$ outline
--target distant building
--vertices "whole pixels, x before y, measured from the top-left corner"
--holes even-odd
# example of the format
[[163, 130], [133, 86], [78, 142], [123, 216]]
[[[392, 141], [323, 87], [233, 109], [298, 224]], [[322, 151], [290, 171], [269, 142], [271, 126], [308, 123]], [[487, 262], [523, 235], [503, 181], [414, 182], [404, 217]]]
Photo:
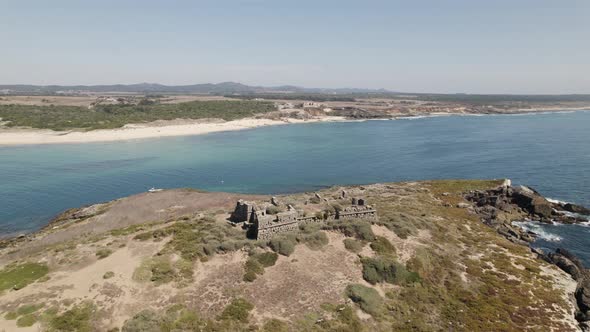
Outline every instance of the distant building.
[[322, 108], [323, 105], [319, 103], [313, 102], [306, 102], [304, 103], [303, 104], [303, 108]]

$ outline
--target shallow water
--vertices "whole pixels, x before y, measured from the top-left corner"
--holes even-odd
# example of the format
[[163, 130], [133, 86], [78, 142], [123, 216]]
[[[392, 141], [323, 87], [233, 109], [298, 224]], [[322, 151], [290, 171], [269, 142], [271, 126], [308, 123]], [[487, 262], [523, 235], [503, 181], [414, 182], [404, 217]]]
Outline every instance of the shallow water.
[[[386, 121], [298, 124], [195, 136], [106, 143], [0, 147], [0, 234], [11, 234], [35, 230], [42, 226], [54, 215], [68, 208], [109, 200], [144, 191], [151, 187], [169, 188], [192, 187], [215, 191], [262, 193], [278, 193], [308, 191], [336, 184], [356, 184], [377, 182], [451, 178], [511, 178], [514, 183], [528, 184], [549, 197], [590, 206], [590, 140], [588, 136], [590, 125], [590, 111], [532, 115], [506, 116], [455, 116]], [[584, 251], [590, 248], [590, 239], [585, 235], [580, 243], [574, 243]], [[581, 232], [571, 231], [574, 237]]]

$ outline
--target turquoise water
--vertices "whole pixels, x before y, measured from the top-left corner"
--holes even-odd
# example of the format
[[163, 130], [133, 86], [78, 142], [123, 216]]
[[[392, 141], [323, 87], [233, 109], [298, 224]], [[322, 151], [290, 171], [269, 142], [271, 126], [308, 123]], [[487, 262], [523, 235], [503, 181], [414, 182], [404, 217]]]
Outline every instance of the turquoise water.
[[588, 136], [590, 125], [590, 112], [510, 116], [458, 116], [425, 118], [408, 120], [286, 125], [198, 136], [72, 145], [47, 145], [0, 148], [0, 234], [11, 234], [35, 230], [42, 226], [54, 215], [68, 208], [109, 200], [144, 191], [151, 187], [171, 188], [178, 187], [192, 187], [215, 191], [259, 193], [281, 193], [313, 190], [331, 185], [446, 178], [511, 178], [514, 182], [530, 185], [549, 197], [590, 205], [590, 140]]

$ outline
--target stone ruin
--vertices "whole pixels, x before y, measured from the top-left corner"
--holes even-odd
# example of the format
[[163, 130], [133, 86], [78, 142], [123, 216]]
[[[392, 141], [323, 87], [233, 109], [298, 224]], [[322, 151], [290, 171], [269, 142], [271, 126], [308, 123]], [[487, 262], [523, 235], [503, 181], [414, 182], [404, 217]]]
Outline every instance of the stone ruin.
[[[254, 203], [241, 200], [238, 201], [235, 208], [230, 217], [230, 221], [236, 224], [243, 223], [244, 227], [253, 230], [256, 238], [264, 240], [272, 238], [274, 235], [287, 232], [298, 230], [300, 225], [338, 220], [367, 219], [371, 220], [377, 218], [377, 211], [371, 206], [365, 204], [365, 200], [361, 198], [351, 198], [351, 205], [336, 211], [335, 215], [330, 215], [326, 218], [318, 216], [302, 216], [291, 205], [287, 205], [289, 210], [275, 214], [268, 214], [266, 211], [266, 205], [260, 208]], [[276, 197], [271, 202], [276, 206]], [[342, 198], [346, 197], [345, 193]]]

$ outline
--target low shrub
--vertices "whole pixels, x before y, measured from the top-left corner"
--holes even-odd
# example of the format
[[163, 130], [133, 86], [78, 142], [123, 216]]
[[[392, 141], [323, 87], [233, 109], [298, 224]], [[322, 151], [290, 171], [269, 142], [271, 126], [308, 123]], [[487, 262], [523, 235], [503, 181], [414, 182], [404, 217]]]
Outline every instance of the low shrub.
[[385, 282], [393, 284], [404, 284], [416, 282], [420, 280], [419, 276], [416, 272], [408, 271], [406, 267], [391, 258], [381, 257], [377, 257], [373, 258], [364, 258], [360, 260], [363, 266], [363, 277], [368, 283], [375, 284], [381, 282]]
[[24, 264], [12, 265], [7, 266], [0, 271], [0, 291], [11, 289], [17, 290], [23, 288], [29, 284], [45, 276], [49, 272], [48, 265], [36, 263], [22, 263]]
[[29, 327], [33, 325], [37, 322], [37, 316], [33, 314], [27, 314], [25, 315], [20, 317], [16, 322], [17, 327]]
[[4, 317], [7, 320], [14, 320], [18, 318], [18, 314], [14, 311], [9, 311], [11, 312], [7, 312]]
[[161, 331], [161, 319], [157, 313], [152, 310], [147, 309], [138, 313], [131, 318], [125, 321], [121, 330], [123, 332], [133, 332], [156, 331]]
[[107, 272], [103, 275], [103, 279], [109, 279], [115, 276], [115, 273], [113, 271], [109, 271]]
[[67, 311], [60, 315], [56, 315], [49, 320], [50, 331], [79, 332], [88, 332], [92, 331], [91, 319], [94, 312], [94, 304], [87, 302], [85, 302]]
[[264, 253], [259, 253], [252, 256], [263, 266], [266, 267], [274, 266], [278, 258], [278, 257], [277, 253], [273, 252], [262, 252]]
[[16, 312], [19, 316], [24, 315], [30, 314], [40, 309], [45, 305], [43, 304], [26, 304], [28, 305], [23, 305], [18, 308]]
[[359, 253], [362, 249], [364, 245], [363, 242], [355, 239], [350, 238], [346, 238], [343, 242], [346, 249], [354, 253]]
[[289, 330], [289, 325], [285, 322], [281, 320], [277, 319], [271, 319], [267, 321], [266, 321], [263, 326], [262, 328], [262, 332], [288, 332]]
[[96, 256], [99, 258], [97, 259], [103, 259], [111, 255], [113, 251], [107, 248], [102, 248], [104, 249], [100, 249], [96, 252]]
[[245, 273], [243, 279], [244, 281], [251, 282], [255, 280], [258, 274], [259, 275], [260, 275], [264, 273], [264, 269], [263, 265], [258, 262], [257, 260], [252, 257], [251, 257], [246, 261], [245, 266]]
[[272, 250], [279, 254], [286, 256], [287, 256], [291, 255], [294, 251], [295, 247], [295, 240], [294, 240], [289, 237], [278, 237], [270, 240], [269, 244]]
[[264, 252], [262, 253], [256, 253], [251, 255], [245, 264], [245, 272], [243, 280], [247, 282], [253, 282], [257, 277], [257, 275], [262, 275], [264, 272], [264, 268], [267, 267], [273, 266], [276, 262], [278, 258], [277, 254], [273, 252]]
[[151, 276], [150, 281], [160, 284], [169, 282], [173, 280], [175, 276], [175, 272], [169, 260], [158, 260], [152, 263], [150, 270], [151, 270]]
[[346, 294], [353, 302], [358, 303], [361, 309], [366, 312], [374, 316], [379, 314], [381, 310], [383, 304], [383, 300], [379, 294], [375, 289], [359, 284], [352, 284], [347, 286], [346, 290]]
[[321, 248], [329, 243], [329, 240], [325, 233], [321, 231], [320, 231], [310, 234], [300, 234], [297, 238], [298, 242], [305, 243], [310, 249], [317, 250]]
[[345, 235], [349, 237], [353, 237], [357, 239], [367, 241], [371, 241], [375, 240], [375, 236], [371, 228], [371, 224], [365, 221], [357, 220], [352, 221], [332, 221], [327, 223], [324, 227], [324, 229], [337, 230], [341, 232]]
[[371, 242], [370, 246], [376, 254], [381, 255], [391, 256], [395, 256], [396, 250], [395, 248], [386, 238], [381, 236], [377, 236], [373, 242]]
[[253, 304], [242, 298], [236, 298], [227, 306], [225, 308], [219, 317], [220, 320], [230, 320], [237, 321], [243, 323], [247, 323], [249, 319], [249, 315], [250, 311], [254, 308]]

